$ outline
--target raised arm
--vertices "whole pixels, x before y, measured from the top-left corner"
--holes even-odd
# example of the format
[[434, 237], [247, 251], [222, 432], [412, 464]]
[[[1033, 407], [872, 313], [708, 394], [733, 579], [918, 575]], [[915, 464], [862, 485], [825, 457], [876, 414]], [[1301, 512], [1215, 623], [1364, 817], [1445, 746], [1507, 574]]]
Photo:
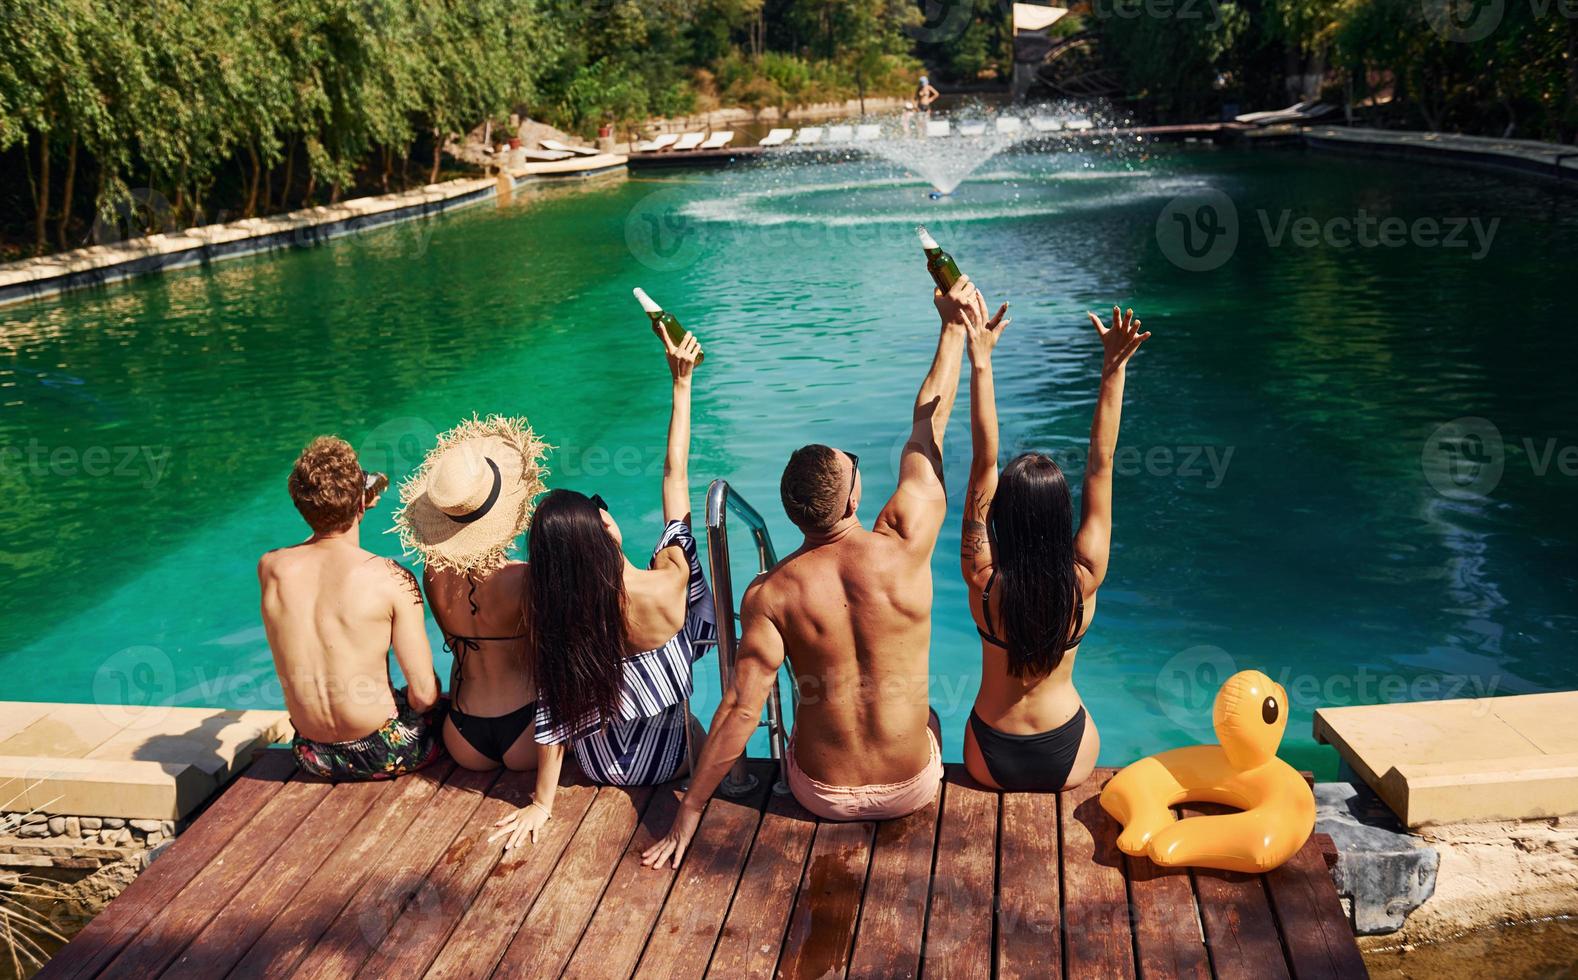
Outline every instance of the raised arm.
[[985, 301], [967, 276], [962, 276], [947, 295], [934, 290], [934, 300], [943, 324], [934, 360], [916, 398], [912, 415], [912, 429], [901, 454], [898, 487], [874, 523], [874, 530], [889, 532], [908, 542], [933, 547], [947, 510], [941, 446], [957, 393], [967, 323], [987, 323]]
[[411, 571], [392, 559], [382, 559], [388, 566], [393, 610], [391, 639], [396, 659], [407, 682], [407, 699], [410, 706], [418, 712], [427, 712], [437, 703], [440, 693], [426, 628], [425, 603], [416, 578]]
[[1001, 319], [1007, 308], [1006, 302], [991, 323], [977, 326], [967, 326], [967, 341], [971, 366], [971, 405], [972, 461], [967, 489], [961, 542], [961, 567], [966, 582], [982, 589], [993, 565], [986, 522], [998, 482], [999, 433], [992, 364], [992, 351], [1011, 320]]
[[1092, 573], [1092, 589], [1104, 580], [1109, 560], [1112, 514], [1112, 474], [1119, 430], [1127, 361], [1151, 333], [1139, 333], [1141, 323], [1130, 308], [1126, 313], [1114, 306], [1112, 324], [1107, 326], [1093, 313], [1087, 314], [1096, 328], [1105, 351], [1099, 394], [1094, 414], [1082, 496], [1082, 515], [1080, 528], [1075, 540], [1076, 558]]
[[783, 637], [764, 609], [759, 585], [753, 585], [746, 593], [741, 604], [742, 636], [736, 660], [734, 683], [724, 694], [714, 718], [685, 796], [667, 834], [643, 852], [643, 865], [659, 869], [668, 861], [677, 869], [696, 831], [707, 802], [740, 755], [760, 723], [761, 712], [785, 658]]
[[701, 346], [692, 333], [687, 332], [676, 346], [663, 327], [655, 325], [654, 331], [664, 343], [672, 378], [672, 404], [662, 487], [664, 521], [683, 520], [689, 523], [691, 512], [688, 477], [691, 422], [691, 381], [695, 366], [702, 353]]

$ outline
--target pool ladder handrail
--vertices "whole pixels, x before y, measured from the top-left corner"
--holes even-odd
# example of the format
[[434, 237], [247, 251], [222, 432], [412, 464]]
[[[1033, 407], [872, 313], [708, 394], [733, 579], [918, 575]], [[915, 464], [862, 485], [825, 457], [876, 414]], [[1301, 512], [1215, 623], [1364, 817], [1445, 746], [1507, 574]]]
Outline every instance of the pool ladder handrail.
[[[728, 515], [732, 511], [750, 530], [758, 557], [758, 575], [764, 574], [776, 564], [777, 558], [764, 518], [726, 480], [716, 479], [710, 484], [707, 496], [706, 525], [714, 608], [718, 629], [718, 658], [722, 693], [728, 691], [733, 685], [739, 639], [728, 543]], [[786, 761], [787, 743], [779, 682], [776, 676], [767, 701], [767, 720], [761, 723], [768, 727], [771, 756], [779, 769], [774, 791], [781, 795], [788, 792]], [[748, 772], [743, 753], [719, 788], [725, 796], [743, 796], [755, 790], [758, 780]]]

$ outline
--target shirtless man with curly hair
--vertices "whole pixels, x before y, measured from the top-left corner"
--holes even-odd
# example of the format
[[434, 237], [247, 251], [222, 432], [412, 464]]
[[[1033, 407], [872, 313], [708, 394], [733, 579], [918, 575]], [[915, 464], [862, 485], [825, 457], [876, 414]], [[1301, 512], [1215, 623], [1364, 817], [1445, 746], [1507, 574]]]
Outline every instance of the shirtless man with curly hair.
[[[293, 747], [298, 764], [309, 773], [340, 780], [391, 778], [429, 764], [440, 751], [438, 706], [440, 691], [427, 634], [422, 594], [413, 573], [398, 563], [365, 550], [359, 544], [361, 518], [387, 486], [387, 477], [363, 471], [351, 446], [334, 437], [319, 437], [303, 450], [288, 480], [291, 499], [313, 532], [303, 543], [267, 552], [258, 563], [263, 622], [296, 736]], [[409, 683], [405, 689], [394, 689], [388, 659], [391, 646]]]

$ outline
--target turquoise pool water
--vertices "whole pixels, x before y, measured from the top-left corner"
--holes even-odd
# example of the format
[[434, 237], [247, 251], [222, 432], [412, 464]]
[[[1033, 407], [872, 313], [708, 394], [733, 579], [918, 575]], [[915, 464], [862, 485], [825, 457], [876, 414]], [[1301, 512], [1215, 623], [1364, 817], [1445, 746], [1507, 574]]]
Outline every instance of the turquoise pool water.
[[[781, 553], [797, 543], [775, 495], [786, 453], [813, 440], [861, 454], [870, 516], [892, 487], [910, 401], [930, 359], [937, 324], [912, 228], [923, 219], [995, 301], [1012, 300], [1015, 320], [997, 355], [1005, 447], [1053, 450], [1078, 479], [1100, 353], [1081, 311], [1118, 302], [1138, 308], [1154, 335], [1130, 371], [1111, 573], [1078, 667], [1078, 684], [1102, 730], [1104, 764], [1209, 737], [1209, 698], [1226, 672], [1255, 665], [1289, 685], [1295, 708], [1283, 755], [1328, 772], [1335, 757], [1311, 743], [1310, 716], [1317, 705], [1578, 687], [1578, 521], [1578, 393], [1567, 275], [1578, 252], [1578, 199], [1496, 176], [1280, 152], [1158, 151], [1120, 155], [999, 156], [943, 203], [887, 165], [831, 164], [607, 181], [364, 234], [323, 248], [254, 258], [0, 310], [0, 532], [5, 536], [0, 663], [8, 699], [280, 705], [256, 608], [255, 556], [305, 533], [283, 489], [290, 462], [311, 435], [335, 431], [363, 448], [369, 464], [403, 477], [438, 430], [473, 412], [524, 413], [555, 446], [552, 484], [599, 492], [614, 505], [634, 553], [660, 530], [658, 480], [666, 421], [667, 372], [629, 288], [642, 284], [704, 337], [709, 355], [697, 387], [693, 474], [698, 509], [708, 480], [724, 475], [769, 518]], [[958, 501], [937, 550], [933, 696], [947, 723], [947, 755], [957, 759], [980, 656], [957, 573]], [[1237, 209], [1237, 248], [1210, 272], [1169, 237], [1169, 202], [1215, 190]], [[1326, 232], [1365, 215], [1405, 219], [1411, 244], [1344, 245]], [[1497, 223], [1488, 247], [1446, 247], [1418, 229], [1463, 218]], [[963, 396], [946, 446], [952, 485], [962, 487], [969, 445]], [[395, 555], [387, 502], [363, 533], [369, 548]], [[700, 665], [699, 712], [717, 703], [715, 664]], [[1294, 238], [1296, 219], [1316, 219], [1315, 237]]]

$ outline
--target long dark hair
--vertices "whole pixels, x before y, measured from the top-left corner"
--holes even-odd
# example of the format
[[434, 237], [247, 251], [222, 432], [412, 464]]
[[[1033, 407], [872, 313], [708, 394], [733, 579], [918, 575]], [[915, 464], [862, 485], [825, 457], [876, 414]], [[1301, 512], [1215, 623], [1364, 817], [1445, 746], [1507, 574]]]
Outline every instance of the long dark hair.
[[624, 611], [624, 559], [620, 548], [604, 527], [598, 506], [582, 493], [561, 489], [550, 492], [537, 506], [528, 535], [530, 631], [540, 693], [551, 706], [554, 719], [576, 731], [600, 714], [602, 720], [613, 720], [617, 711], [627, 639]]
[[1079, 609], [1071, 493], [1063, 473], [1049, 455], [1028, 452], [1015, 458], [1003, 471], [986, 521], [997, 578], [996, 586], [1009, 671], [1016, 678], [1047, 676], [1060, 665], [1069, 642], [1081, 625], [1074, 621]]

